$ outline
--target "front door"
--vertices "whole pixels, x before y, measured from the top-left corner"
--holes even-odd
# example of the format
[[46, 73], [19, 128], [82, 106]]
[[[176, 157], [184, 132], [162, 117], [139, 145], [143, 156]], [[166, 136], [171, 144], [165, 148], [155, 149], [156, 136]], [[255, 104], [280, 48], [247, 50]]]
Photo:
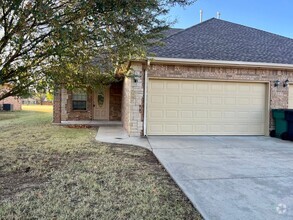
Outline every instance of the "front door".
[[94, 119], [97, 120], [109, 120], [109, 88], [105, 88], [104, 90], [99, 90], [94, 92], [93, 100], [94, 114]]

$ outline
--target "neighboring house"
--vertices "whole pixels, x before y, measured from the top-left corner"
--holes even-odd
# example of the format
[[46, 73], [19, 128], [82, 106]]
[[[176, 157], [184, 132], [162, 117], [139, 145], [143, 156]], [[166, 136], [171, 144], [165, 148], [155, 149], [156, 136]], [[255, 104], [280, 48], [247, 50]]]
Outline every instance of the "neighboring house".
[[217, 19], [211, 19], [162, 39], [165, 45], [156, 47], [150, 49], [150, 54], [157, 54], [143, 61], [132, 61], [130, 64], [136, 79], [125, 77], [123, 82], [112, 85], [104, 91], [100, 92], [88, 90], [86, 92], [78, 91], [73, 93], [64, 89], [56, 91], [54, 106], [54, 122], [59, 123], [70, 120], [120, 120], [130, 136], [149, 135], [269, 135], [269, 131], [275, 127], [271, 117], [271, 109], [278, 108], [293, 108], [293, 87], [288, 86], [293, 80], [293, 39], [288, 38], [252, 28]]
[[22, 104], [26, 105], [37, 104], [37, 100], [34, 98], [24, 98], [26, 99], [22, 99]]
[[[4, 109], [3, 108], [3, 104], [12, 104], [13, 106], [12, 110], [15, 111], [22, 110], [22, 103], [20, 98], [19, 97], [11, 96], [12, 97], [8, 97], [2, 100], [0, 100], [0, 110]], [[7, 86], [2, 86], [0, 89], [0, 93], [5, 90]]]

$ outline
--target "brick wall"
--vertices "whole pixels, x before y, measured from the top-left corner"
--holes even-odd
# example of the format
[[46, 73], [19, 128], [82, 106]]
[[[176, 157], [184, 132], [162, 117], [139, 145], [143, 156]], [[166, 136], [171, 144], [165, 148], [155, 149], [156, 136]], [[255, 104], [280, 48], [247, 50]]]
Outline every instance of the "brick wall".
[[[87, 90], [87, 110], [72, 110], [72, 91], [67, 90], [63, 88], [63, 89], [55, 91], [54, 98], [53, 111], [53, 123], [60, 123], [61, 121], [88, 120], [93, 120], [94, 116], [93, 98], [94, 92], [90, 89]], [[122, 88], [123, 82], [113, 84], [110, 88], [109, 113], [109, 120], [116, 121], [120, 121], [121, 119], [122, 92]]]
[[[269, 90], [270, 99], [269, 102], [270, 109], [279, 108], [288, 108], [288, 93], [289, 87], [283, 87], [283, 83], [287, 78], [291, 82], [293, 82], [293, 71], [266, 69], [244, 68], [234, 68], [199, 66], [191, 66], [169, 65], [151, 65], [148, 71], [148, 77], [160, 78], [187, 79], [198, 79], [215, 80], [234, 81], [257, 82], [255, 81], [270, 83]], [[276, 80], [280, 80], [280, 87], [274, 87], [274, 83]], [[273, 129], [273, 120], [270, 119], [270, 129]]]
[[[66, 118], [65, 116], [64, 119], [72, 121], [79, 120], [92, 120], [93, 118], [93, 94], [92, 90], [88, 89], [87, 92], [87, 106], [86, 110], [73, 110], [72, 107], [72, 91], [67, 91], [67, 94], [64, 94], [64, 95], [65, 99], [63, 100], [62, 99], [62, 103], [66, 103], [64, 106], [64, 114], [66, 114]], [[67, 103], [66, 100], [67, 98]]]
[[[196, 80], [196, 79], [217, 80], [247, 82], [254, 81], [269, 83], [269, 94], [270, 98], [269, 103], [270, 108], [288, 108], [288, 87], [281, 86], [286, 79], [293, 83], [293, 71], [266, 69], [244, 68], [234, 68], [199, 66], [162, 65], [155, 64], [157, 65], [151, 65], [148, 69], [148, 77], [157, 78], [189, 79]], [[143, 119], [144, 85], [144, 66], [138, 62], [131, 65], [133, 75], [136, 75], [137, 82], [134, 82], [134, 79], [129, 77], [125, 77], [123, 84], [115, 86], [111, 89], [112, 93], [110, 96], [110, 120], [115, 120], [121, 118], [124, 127], [130, 136], [139, 136], [143, 134]], [[63, 89], [61, 92], [60, 104], [58, 104], [58, 99], [55, 98], [54, 108], [61, 107], [61, 120], [88, 120], [92, 119], [92, 108], [85, 112], [72, 112], [71, 107], [71, 93]], [[279, 79], [281, 83], [280, 87], [274, 87], [274, 82]], [[54, 113], [54, 122], [59, 117], [57, 113]], [[273, 121], [270, 119], [270, 128], [273, 128]], [[93, 104], [89, 99], [88, 103], [89, 107]], [[119, 89], [122, 89], [122, 94], [119, 95]], [[90, 100], [93, 95], [88, 95]], [[120, 98], [121, 102], [119, 104], [119, 96]], [[119, 115], [119, 109], [121, 110]]]
[[53, 123], [60, 123], [61, 121], [61, 91], [60, 89], [56, 89], [54, 92], [53, 110]]
[[3, 106], [3, 104], [12, 104], [13, 106], [13, 110], [16, 111], [22, 110], [22, 103], [20, 98], [14, 96], [12, 97], [8, 97], [0, 101], [0, 106]]

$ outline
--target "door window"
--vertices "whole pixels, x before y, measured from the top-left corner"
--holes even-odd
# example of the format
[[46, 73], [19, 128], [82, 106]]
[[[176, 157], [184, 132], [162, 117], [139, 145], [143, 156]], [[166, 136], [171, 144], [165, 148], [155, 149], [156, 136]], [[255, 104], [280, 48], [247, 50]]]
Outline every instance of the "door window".
[[103, 107], [105, 98], [104, 93], [100, 92], [98, 95], [98, 105], [99, 107]]

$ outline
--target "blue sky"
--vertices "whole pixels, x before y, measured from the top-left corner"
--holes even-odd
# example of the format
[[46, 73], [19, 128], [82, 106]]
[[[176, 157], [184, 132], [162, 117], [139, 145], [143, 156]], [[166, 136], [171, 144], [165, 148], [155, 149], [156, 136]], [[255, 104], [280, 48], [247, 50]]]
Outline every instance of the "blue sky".
[[199, 12], [201, 8], [203, 11], [203, 20], [206, 20], [216, 16], [218, 10], [221, 14], [221, 19], [233, 22], [267, 31], [288, 37], [293, 38], [293, 0], [198, 0], [197, 2], [190, 6], [184, 8], [180, 7], [176, 7], [172, 8], [169, 14], [170, 19], [177, 19], [177, 23], [172, 27], [182, 28], [186, 28], [199, 23]]

